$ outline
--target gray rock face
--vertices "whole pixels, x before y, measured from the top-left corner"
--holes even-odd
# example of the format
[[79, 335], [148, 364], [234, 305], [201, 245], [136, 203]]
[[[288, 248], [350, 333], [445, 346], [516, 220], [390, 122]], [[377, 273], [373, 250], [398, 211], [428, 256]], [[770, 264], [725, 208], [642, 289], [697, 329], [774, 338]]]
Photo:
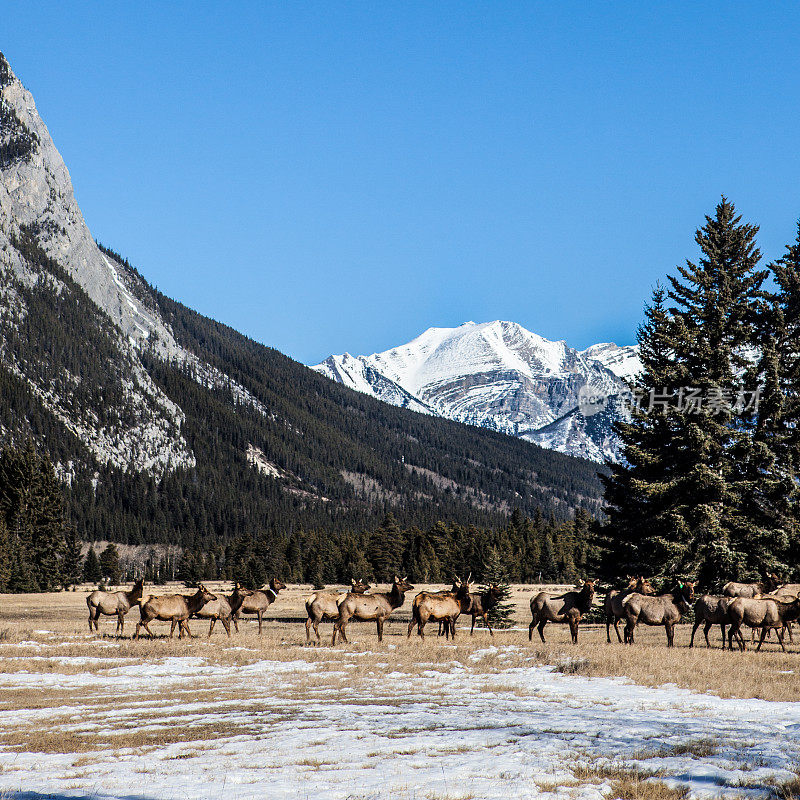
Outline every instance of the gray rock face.
[[[127, 276], [99, 250], [86, 224], [74, 196], [71, 180], [66, 167], [38, 113], [32, 96], [8, 68], [7, 83], [0, 90], [3, 99], [17, 120], [17, 131], [21, 128], [33, 134], [38, 142], [27, 157], [14, 159], [2, 169], [2, 181], [0, 185], [0, 228], [6, 237], [18, 226], [33, 226], [38, 230], [37, 239], [47, 254], [60, 264], [126, 336], [134, 341], [152, 337], [165, 355], [176, 355], [178, 350], [171, 333], [135, 296], [126, 282]], [[7, 143], [14, 135], [15, 131], [3, 130], [1, 135]]]
[[[154, 383], [140, 362], [137, 349], [145, 341], [163, 358], [181, 355], [169, 328], [134, 295], [135, 275], [99, 251], [76, 203], [70, 177], [29, 92], [22, 86], [0, 54], [0, 153], [0, 286], [5, 304], [0, 322], [0, 359], [6, 368], [26, 382], [33, 394], [88, 447], [100, 463], [160, 472], [169, 466], [193, 465], [195, 459], [181, 433], [184, 414]], [[118, 409], [102, 421], [97, 409], [77, 408], [70, 390], [79, 388], [81, 375], [61, 375], [54, 386], [52, 377], [45, 380], [42, 364], [14, 353], [7, 345], [8, 337], [28, 312], [27, 289], [45, 287], [55, 295], [76, 291], [65, 283], [65, 272], [112, 322], [107, 335], [115, 354], [108, 366], [108, 385], [121, 381], [123, 399]], [[55, 262], [49, 266], [34, 262], [19, 242], [27, 239]], [[30, 147], [19, 147], [20, 141], [27, 141]]]
[[548, 448], [598, 461], [619, 459], [619, 448], [610, 423], [625, 411], [622, 403], [614, 400], [603, 414], [587, 417], [578, 411], [578, 394], [585, 385], [614, 398], [626, 389], [624, 380], [633, 376], [640, 366], [635, 348], [603, 343], [579, 352], [562, 342], [551, 342], [511, 322], [498, 321], [480, 324], [470, 322], [456, 328], [431, 328], [409, 343], [371, 356], [332, 356], [313, 368], [330, 378], [387, 402], [524, 438]]
[[[191, 466], [196, 460], [181, 432], [186, 415], [159, 389], [143, 366], [140, 356], [144, 347], [155, 357], [183, 364], [201, 386], [230, 390], [237, 402], [250, 405], [266, 416], [269, 412], [256, 398], [232, 379], [179, 346], [169, 325], [161, 318], [149, 290], [135, 271], [101, 251], [92, 237], [74, 196], [70, 176], [28, 91], [23, 86], [0, 53], [0, 300], [0, 364], [27, 384], [34, 396], [87, 446], [100, 463], [158, 473], [172, 467]], [[70, 295], [73, 311], [87, 297], [111, 326], [95, 322], [104, 351], [109, 343], [113, 354], [106, 353], [104, 383], [95, 394], [117, 397], [115, 408], [89, 408], [75, 398], [83, 379], [54, 363], [48, 370], [42, 359], [19, 356], [26, 349], [9, 345], [29, 311], [32, 290], [53, 292], [52, 297]], [[32, 248], [51, 260], [31, 256]]]

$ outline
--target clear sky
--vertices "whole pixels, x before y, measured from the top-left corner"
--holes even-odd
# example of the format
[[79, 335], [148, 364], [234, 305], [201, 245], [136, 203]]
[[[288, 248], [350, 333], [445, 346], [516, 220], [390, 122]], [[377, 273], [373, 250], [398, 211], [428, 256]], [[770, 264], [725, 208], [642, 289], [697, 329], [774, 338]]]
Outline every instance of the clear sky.
[[696, 252], [692, 234], [725, 192], [749, 221], [761, 224], [760, 244], [767, 257], [776, 257], [794, 236], [800, 205], [800, 9], [796, 3], [374, 2], [105, 3], [1, 1], [0, 47], [33, 97], [72, 175], [78, 200], [94, 236], [129, 258], [150, 281], [172, 297], [308, 364], [333, 352], [370, 353], [407, 341], [428, 327], [505, 318], [580, 348], [606, 339], [630, 344], [654, 282]]

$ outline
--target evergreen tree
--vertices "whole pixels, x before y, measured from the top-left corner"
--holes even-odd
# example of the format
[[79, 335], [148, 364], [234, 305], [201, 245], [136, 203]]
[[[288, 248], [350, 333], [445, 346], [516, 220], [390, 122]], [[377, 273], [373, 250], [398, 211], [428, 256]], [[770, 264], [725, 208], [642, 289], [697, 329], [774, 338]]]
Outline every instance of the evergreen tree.
[[489, 547], [483, 562], [482, 577], [483, 584], [480, 588], [480, 592], [487, 591], [490, 586], [495, 585], [501, 592], [501, 597], [498, 603], [488, 613], [489, 620], [493, 628], [509, 628], [513, 623], [514, 606], [510, 601], [511, 589], [509, 584], [507, 567], [500, 553], [496, 547]]
[[11, 542], [5, 519], [0, 515], [0, 593], [4, 593], [9, 591], [9, 581], [11, 573], [11, 563], [12, 559]]
[[81, 562], [81, 543], [73, 526], [68, 526], [66, 531], [65, 544], [65, 551], [62, 575], [63, 587], [67, 588], [81, 582], [82, 575]]
[[28, 439], [22, 449], [7, 447], [0, 454], [0, 510], [12, 539], [12, 548], [16, 551], [13, 583], [18, 586], [28, 586], [30, 591], [49, 591], [61, 585], [64, 552], [66, 548], [63, 498], [49, 456], [37, 456], [32, 440]]
[[99, 583], [102, 579], [102, 572], [99, 561], [93, 546], [90, 546], [84, 561], [83, 568], [83, 575], [84, 581], [91, 583]]
[[99, 557], [100, 568], [104, 579], [111, 584], [118, 584], [120, 580], [120, 567], [118, 550], [113, 543], [109, 543]]
[[[670, 291], [665, 295], [676, 304], [666, 310], [664, 290], [657, 288], [638, 337], [644, 369], [634, 387], [643, 399], [642, 408], [634, 409], [631, 422], [618, 425], [625, 463], [612, 468], [611, 476], [605, 480], [612, 546], [607, 556], [609, 572], [617, 576], [625, 571], [693, 574], [705, 588], [775, 563], [776, 516], [757, 512], [753, 488], [755, 471], [771, 464], [753, 434], [757, 418], [749, 392], [755, 390], [752, 348], [757, 343], [759, 314], [765, 296], [760, 287], [768, 273], [757, 268], [761, 255], [755, 244], [756, 226], [744, 224], [725, 197], [694, 238], [702, 250], [700, 261], [678, 268], [679, 276], [669, 276]], [[763, 474], [765, 485], [772, 483], [772, 473]]]
[[368, 546], [367, 557], [372, 567], [376, 580], [386, 583], [390, 583], [395, 575], [402, 571], [403, 557], [405, 550], [405, 537], [392, 513], [387, 513], [380, 527], [373, 532]]

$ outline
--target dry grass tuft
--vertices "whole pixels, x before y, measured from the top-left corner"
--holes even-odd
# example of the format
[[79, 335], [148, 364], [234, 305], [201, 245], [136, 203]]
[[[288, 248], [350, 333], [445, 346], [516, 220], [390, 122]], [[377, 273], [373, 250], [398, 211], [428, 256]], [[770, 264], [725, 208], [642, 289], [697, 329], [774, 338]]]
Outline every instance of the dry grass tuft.
[[800, 800], [800, 773], [797, 776], [774, 786], [774, 793], [778, 800]]
[[684, 786], [672, 787], [657, 778], [660, 773], [644, 771], [613, 762], [583, 764], [572, 769], [576, 779], [584, 783], [600, 781], [609, 783], [611, 787], [610, 797], [621, 800], [683, 800], [689, 795], [689, 788]]

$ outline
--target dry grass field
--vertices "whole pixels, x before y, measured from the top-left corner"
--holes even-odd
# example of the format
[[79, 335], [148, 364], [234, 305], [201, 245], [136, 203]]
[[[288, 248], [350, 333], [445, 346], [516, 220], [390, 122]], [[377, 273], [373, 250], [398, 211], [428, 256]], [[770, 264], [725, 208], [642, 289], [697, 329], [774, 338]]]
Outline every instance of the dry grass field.
[[[405, 637], [410, 597], [389, 623], [381, 645], [370, 622], [350, 625], [351, 644], [330, 647], [331, 623], [322, 623], [322, 645], [306, 644], [303, 601], [312, 588], [292, 585], [270, 606], [262, 637], [254, 620], [240, 622], [240, 633], [228, 638], [219, 624], [209, 640], [207, 621], [192, 620], [192, 640], [168, 639], [169, 624], [153, 622], [158, 638], [132, 641], [138, 609], [129, 613], [122, 638], [114, 636], [115, 618], [102, 618], [100, 634], [89, 634], [85, 590], [55, 594], [0, 596], [0, 793], [4, 798], [121, 797], [140, 800], [218, 796], [224, 785], [226, 797], [451, 798], [514, 796], [669, 798], [696, 795], [798, 796], [795, 766], [800, 760], [800, 643], [784, 654], [773, 640], [762, 653], [687, 647], [691, 627], [680, 625], [675, 649], [666, 649], [663, 629], [643, 629], [634, 647], [606, 643], [604, 626], [582, 626], [579, 645], [572, 646], [566, 626], [547, 625], [547, 644], [528, 640], [529, 600], [540, 587], [513, 587], [518, 625], [491, 638], [484, 628], [469, 636], [469, 619], [463, 619], [455, 643], [437, 637], [432, 624], [425, 639]], [[176, 585], [157, 592], [185, 591]]]

